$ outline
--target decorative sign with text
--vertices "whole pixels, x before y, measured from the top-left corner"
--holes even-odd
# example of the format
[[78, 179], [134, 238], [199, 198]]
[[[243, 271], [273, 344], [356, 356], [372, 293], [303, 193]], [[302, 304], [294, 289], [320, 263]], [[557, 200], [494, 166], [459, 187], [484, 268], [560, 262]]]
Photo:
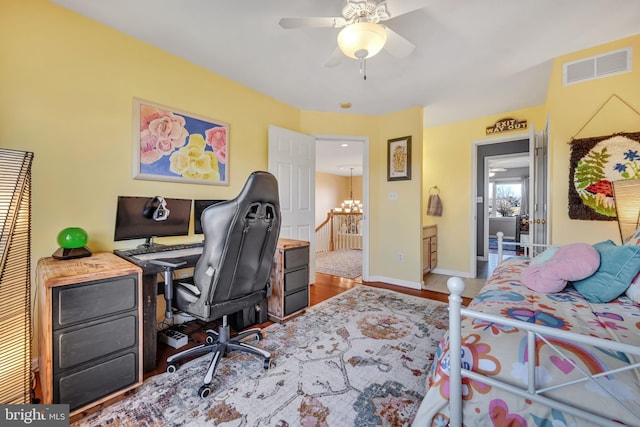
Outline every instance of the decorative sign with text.
[[523, 130], [527, 129], [527, 120], [517, 120], [513, 118], [504, 118], [496, 121], [496, 123], [490, 126], [486, 127], [486, 134], [488, 135], [511, 131], [519, 130]]

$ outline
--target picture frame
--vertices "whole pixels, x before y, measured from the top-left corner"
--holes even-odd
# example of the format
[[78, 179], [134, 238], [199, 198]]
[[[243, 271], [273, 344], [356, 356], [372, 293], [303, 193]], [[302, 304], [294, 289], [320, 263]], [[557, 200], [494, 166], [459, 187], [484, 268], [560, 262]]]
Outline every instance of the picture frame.
[[133, 98], [133, 179], [216, 185], [229, 185], [229, 124], [144, 100]]
[[388, 140], [387, 161], [387, 181], [411, 180], [411, 136], [406, 136]]

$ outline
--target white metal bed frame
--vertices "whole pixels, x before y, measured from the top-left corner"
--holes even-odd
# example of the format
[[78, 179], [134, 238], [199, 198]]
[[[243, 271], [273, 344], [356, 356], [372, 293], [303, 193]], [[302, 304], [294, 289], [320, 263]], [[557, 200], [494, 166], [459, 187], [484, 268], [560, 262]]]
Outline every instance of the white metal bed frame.
[[[559, 349], [547, 340], [547, 338], [559, 338], [579, 343], [622, 352], [628, 355], [640, 356], [640, 346], [637, 346], [556, 329], [522, 321], [502, 317], [462, 308], [462, 294], [465, 288], [464, 280], [456, 276], [448, 279], [447, 286], [451, 294], [449, 298], [449, 341], [450, 375], [449, 426], [460, 427], [462, 423], [462, 378], [469, 378], [509, 392], [519, 396], [603, 426], [620, 427], [620, 423], [604, 417], [594, 412], [584, 410], [546, 397], [543, 393], [580, 382], [592, 381], [601, 388], [596, 378], [608, 375], [640, 368], [640, 363], [633, 363], [624, 367], [607, 371], [593, 376], [578, 366]], [[462, 368], [461, 361], [462, 357], [461, 316], [474, 318], [527, 331], [528, 347], [528, 360], [535, 363], [528, 363], [528, 387], [518, 387], [490, 377]], [[538, 339], [542, 340], [583, 375], [583, 378], [545, 388], [539, 388], [536, 383], [536, 372], [537, 358], [534, 345]], [[607, 390], [603, 388], [616, 403], [640, 423], [640, 414], [634, 412]], [[502, 236], [498, 233], [499, 260], [502, 260]], [[548, 245], [533, 245], [524, 243], [520, 246], [550, 246]]]

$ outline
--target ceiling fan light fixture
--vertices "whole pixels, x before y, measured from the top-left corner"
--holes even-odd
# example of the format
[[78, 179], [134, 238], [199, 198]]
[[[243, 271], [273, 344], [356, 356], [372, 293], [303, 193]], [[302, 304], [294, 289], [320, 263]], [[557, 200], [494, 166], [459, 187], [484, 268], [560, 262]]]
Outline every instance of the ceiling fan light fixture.
[[345, 55], [354, 59], [362, 60], [370, 58], [376, 55], [384, 46], [387, 39], [386, 29], [381, 25], [369, 22], [357, 22], [346, 26], [339, 33], [337, 39], [339, 48]]

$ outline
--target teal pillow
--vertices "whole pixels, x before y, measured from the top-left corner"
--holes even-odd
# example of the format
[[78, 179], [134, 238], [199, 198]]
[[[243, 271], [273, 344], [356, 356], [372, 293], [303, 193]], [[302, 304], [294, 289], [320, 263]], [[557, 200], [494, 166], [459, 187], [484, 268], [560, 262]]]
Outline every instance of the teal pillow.
[[546, 249], [541, 253], [536, 256], [531, 260], [530, 265], [534, 265], [543, 264], [549, 261], [557, 251], [560, 247], [553, 246]]
[[593, 245], [598, 251], [600, 255], [600, 265], [597, 271], [589, 277], [572, 283], [577, 292], [590, 302], [595, 303], [606, 303], [616, 298], [625, 292], [640, 269], [640, 246], [629, 246], [631, 245], [616, 246], [613, 241], [609, 240]]

